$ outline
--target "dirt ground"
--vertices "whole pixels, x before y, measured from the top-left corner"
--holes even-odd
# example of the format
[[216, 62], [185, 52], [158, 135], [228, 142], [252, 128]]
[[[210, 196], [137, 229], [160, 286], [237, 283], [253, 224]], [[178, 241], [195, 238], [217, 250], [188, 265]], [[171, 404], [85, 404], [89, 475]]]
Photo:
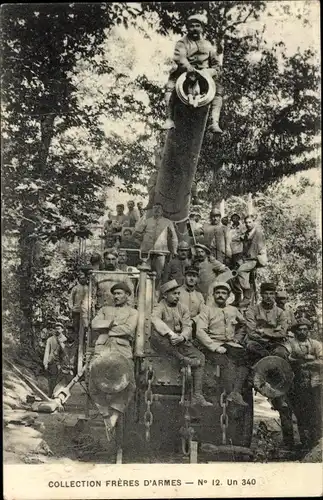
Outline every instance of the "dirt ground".
[[[86, 395], [83, 387], [79, 384], [75, 386], [73, 393], [63, 413], [43, 414], [30, 411], [30, 406], [26, 402], [26, 396], [32, 394], [32, 390], [4, 364], [3, 374], [4, 378], [3, 406], [4, 412], [4, 463], [60, 463], [72, 464], [78, 461], [100, 463], [114, 463], [116, 450], [114, 443], [108, 444], [105, 437], [102, 419], [94, 410], [90, 410], [90, 420], [85, 422], [82, 418], [86, 404]], [[289, 452], [283, 448], [281, 432], [278, 412], [272, 410], [267, 400], [258, 393], [254, 399], [254, 429], [251, 449], [254, 454], [253, 461], [267, 462], [272, 461], [295, 461], [318, 462], [322, 460], [322, 442], [306, 456]], [[147, 444], [143, 435], [136, 435], [140, 442], [140, 451], [134, 448], [125, 450], [123, 462], [128, 463], [188, 463], [189, 459], [181, 454], [173, 451], [163, 452], [154, 450], [152, 445]], [[206, 463], [216, 460], [212, 450], [212, 446], [202, 445], [199, 461]], [[46, 380], [42, 377], [38, 377], [35, 381], [45, 392], [47, 388]], [[267, 430], [266, 435], [259, 438], [259, 425], [262, 421]], [[26, 375], [32, 376], [30, 371], [22, 369]], [[295, 435], [297, 441], [297, 431], [295, 426]]]

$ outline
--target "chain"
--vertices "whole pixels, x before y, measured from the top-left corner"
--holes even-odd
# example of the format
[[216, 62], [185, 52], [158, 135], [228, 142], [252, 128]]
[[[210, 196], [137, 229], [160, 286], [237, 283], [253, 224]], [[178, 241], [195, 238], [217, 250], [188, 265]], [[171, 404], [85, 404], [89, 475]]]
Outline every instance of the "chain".
[[227, 430], [229, 423], [227, 412], [227, 408], [228, 404], [226, 397], [226, 393], [225, 391], [221, 393], [220, 400], [220, 406], [221, 406], [223, 410], [221, 415], [220, 416], [220, 422], [222, 433], [222, 443], [224, 446], [227, 442]]
[[191, 444], [192, 439], [194, 435], [194, 430], [191, 426], [191, 416], [189, 411], [191, 395], [191, 388], [192, 378], [190, 365], [182, 370], [182, 394], [180, 403], [185, 407], [184, 416], [184, 425], [180, 429], [181, 440], [182, 450], [184, 456], [188, 456], [190, 454]]
[[146, 410], [144, 414], [144, 423], [146, 431], [145, 432], [146, 442], [150, 441], [150, 428], [153, 422], [153, 415], [151, 411], [151, 406], [153, 402], [152, 383], [153, 378], [154, 374], [151, 366], [149, 366], [148, 371], [147, 369], [146, 376], [147, 388], [145, 392], [145, 397], [144, 395], [146, 406]]

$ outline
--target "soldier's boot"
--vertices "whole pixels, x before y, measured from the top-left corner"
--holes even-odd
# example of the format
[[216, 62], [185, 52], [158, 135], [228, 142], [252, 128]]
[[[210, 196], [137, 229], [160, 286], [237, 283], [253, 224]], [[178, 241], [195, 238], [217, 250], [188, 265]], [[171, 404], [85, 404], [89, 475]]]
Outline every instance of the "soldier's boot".
[[243, 299], [239, 304], [239, 308], [246, 308], [250, 305], [252, 294], [252, 290], [250, 289], [245, 289], [244, 291], [244, 295]]
[[199, 367], [193, 371], [193, 376], [194, 390], [191, 403], [192, 406], [197, 406], [208, 407], [213, 406], [213, 404], [205, 399], [205, 398], [202, 392], [203, 380], [203, 367]]
[[173, 105], [172, 92], [166, 92], [165, 95], [166, 110], [167, 116], [166, 120], [163, 125], [162, 128], [165, 130], [169, 130], [176, 127], [173, 118]]
[[235, 379], [234, 388], [233, 386], [233, 391], [228, 395], [227, 400], [236, 404], [247, 407], [248, 405], [243, 399], [242, 394], [241, 394], [244, 383], [248, 374], [248, 368], [243, 366], [241, 366], [236, 368]]
[[216, 95], [211, 105], [211, 123], [209, 127], [209, 130], [214, 133], [222, 134], [223, 132], [219, 125], [220, 111], [221, 113], [222, 104], [223, 100], [222, 96]]

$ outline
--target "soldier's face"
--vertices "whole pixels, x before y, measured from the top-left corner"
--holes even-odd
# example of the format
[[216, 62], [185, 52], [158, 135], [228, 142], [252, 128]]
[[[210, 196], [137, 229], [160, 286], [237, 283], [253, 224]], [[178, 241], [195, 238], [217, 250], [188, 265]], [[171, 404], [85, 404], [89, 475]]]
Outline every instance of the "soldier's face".
[[198, 275], [196, 274], [190, 273], [185, 275], [185, 281], [188, 286], [192, 287], [196, 286], [196, 285], [198, 281]]
[[206, 253], [202, 248], [197, 248], [196, 251], [196, 256], [199, 261], [204, 261], [206, 257], [207, 254]]
[[128, 298], [128, 294], [123, 290], [119, 289], [113, 292], [113, 299], [116, 306], [118, 306], [122, 305], [126, 303]]
[[215, 289], [213, 294], [215, 303], [221, 305], [225, 304], [228, 298], [229, 294], [229, 293], [226, 289], [218, 288], [219, 289]]
[[268, 290], [263, 292], [262, 293], [262, 302], [267, 305], [273, 305], [275, 301], [275, 292], [273, 291]]
[[185, 260], [187, 256], [188, 252], [188, 250], [186, 249], [179, 249], [178, 252], [178, 256], [180, 260]]
[[218, 225], [220, 223], [221, 219], [221, 215], [213, 214], [212, 214], [210, 218], [211, 220], [211, 224], [214, 225]]
[[231, 220], [233, 225], [236, 226], [238, 226], [240, 221], [239, 217], [237, 216], [232, 216]]
[[306, 325], [299, 325], [295, 333], [296, 338], [300, 340], [306, 340], [306, 339], [308, 336], [309, 331], [308, 330], [308, 326]]
[[127, 253], [123, 251], [119, 251], [119, 256], [118, 261], [120, 264], [124, 264], [127, 263]]
[[276, 300], [277, 306], [283, 309], [284, 309], [285, 306], [287, 302], [287, 298], [276, 298]]
[[255, 222], [253, 218], [249, 217], [245, 219], [245, 224], [247, 229], [250, 230], [254, 228]]
[[112, 270], [116, 269], [117, 265], [117, 257], [111, 254], [107, 254], [104, 258], [105, 266], [107, 270]]
[[135, 205], [133, 201], [129, 201], [127, 205], [128, 205], [128, 209], [131, 210], [133, 210]]
[[180, 296], [180, 291], [177, 289], [173, 290], [172, 290], [166, 293], [165, 296], [166, 302], [170, 305], [174, 305], [178, 303]]
[[87, 280], [86, 275], [84, 273], [80, 273], [78, 279], [79, 283], [82, 285], [86, 284]]
[[116, 209], [118, 215], [122, 215], [124, 211], [124, 208], [122, 206], [118, 206]]
[[163, 209], [161, 205], [154, 205], [153, 208], [153, 215], [156, 217], [161, 217], [163, 214]]
[[203, 28], [202, 24], [196, 21], [190, 21], [192, 22], [188, 23], [187, 28], [189, 36], [193, 39], [199, 39], [201, 35], [203, 32]]

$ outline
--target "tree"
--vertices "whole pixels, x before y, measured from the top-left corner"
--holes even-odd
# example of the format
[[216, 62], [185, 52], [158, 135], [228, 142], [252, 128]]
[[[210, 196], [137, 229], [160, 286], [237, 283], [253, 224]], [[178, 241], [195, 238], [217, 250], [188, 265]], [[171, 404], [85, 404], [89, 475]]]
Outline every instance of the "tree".
[[[3, 173], [5, 181], [3, 191], [5, 201], [4, 226], [5, 231], [18, 231], [20, 274], [21, 341], [28, 346], [32, 344], [33, 291], [37, 286], [35, 279], [35, 271], [40, 264], [40, 236], [47, 236], [53, 240], [65, 236], [82, 234], [82, 226], [102, 213], [103, 207], [96, 195], [96, 190], [109, 183], [104, 169], [98, 169], [88, 154], [70, 150], [59, 156], [50, 150], [53, 138], [75, 127], [87, 128], [89, 143], [98, 147], [105, 137], [97, 122], [107, 105], [106, 101], [93, 110], [79, 104], [76, 85], [73, 80], [76, 64], [80, 59], [87, 60], [102, 55], [102, 44], [106, 35], [106, 30], [119, 23], [126, 25], [135, 19], [137, 11], [131, 4], [119, 3], [93, 3], [89, 4], [48, 4], [6, 5], [2, 10], [2, 60], [4, 69], [2, 85], [3, 93]], [[109, 65], [97, 64], [101, 72], [114, 71]], [[62, 228], [62, 221], [68, 217], [69, 227]], [[77, 227], [73, 228], [73, 221]]]

